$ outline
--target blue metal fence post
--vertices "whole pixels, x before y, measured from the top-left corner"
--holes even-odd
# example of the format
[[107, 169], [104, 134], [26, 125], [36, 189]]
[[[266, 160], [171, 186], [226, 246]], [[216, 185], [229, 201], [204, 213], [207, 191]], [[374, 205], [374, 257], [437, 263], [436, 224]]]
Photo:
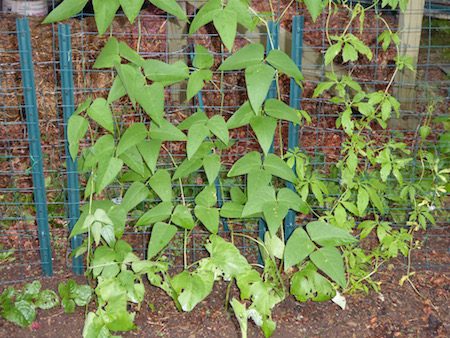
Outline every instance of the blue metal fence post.
[[47, 201], [43, 165], [41, 143], [37, 102], [36, 97], [34, 73], [32, 57], [32, 50], [29, 23], [27, 18], [18, 18], [16, 21], [22, 79], [25, 107], [30, 153], [30, 159], [32, 171], [34, 201], [36, 208], [36, 220], [38, 228], [38, 234], [42, 272], [45, 276], [49, 276], [53, 275], [52, 257], [50, 239], [48, 217]]
[[[303, 16], [294, 16], [292, 26], [292, 50], [291, 55], [293, 60], [301, 71], [302, 65], [303, 43], [304, 18]], [[290, 84], [290, 106], [296, 109], [301, 109], [301, 98], [302, 94], [301, 87], [296, 83], [294, 79], [291, 79]], [[298, 146], [299, 142], [298, 136], [299, 130], [299, 126], [289, 122], [288, 141], [288, 149], [292, 149]], [[296, 215], [293, 210], [289, 210], [287, 217], [285, 219], [285, 240], [287, 240], [295, 229], [296, 225], [295, 226]], [[295, 188], [292, 183], [288, 182], [286, 186], [295, 192]]]
[[[73, 161], [70, 155], [68, 144], [67, 125], [69, 119], [75, 110], [72, 55], [71, 43], [70, 26], [65, 24], [58, 24], [58, 41], [59, 47], [60, 69], [62, 96], [65, 143], [66, 161], [67, 183], [68, 218], [69, 220], [69, 230], [71, 232], [80, 215], [80, 194], [77, 161]], [[72, 258], [72, 269], [75, 274], [83, 274], [83, 261], [81, 256]], [[82, 244], [82, 236], [74, 236], [71, 240], [72, 251], [77, 248]]]
[[[280, 28], [279, 22], [269, 21], [268, 24], [269, 31], [267, 36], [266, 49], [266, 55], [273, 49], [279, 49], [279, 26]], [[261, 218], [258, 223], [258, 230], [259, 238], [263, 240], [267, 227], [265, 220]], [[273, 80], [267, 96], [268, 99], [277, 97], [277, 85], [276, 80]], [[260, 253], [258, 258], [259, 264], [263, 264], [261, 254]], [[270, 153], [273, 153], [274, 148], [273, 142], [269, 150]]]

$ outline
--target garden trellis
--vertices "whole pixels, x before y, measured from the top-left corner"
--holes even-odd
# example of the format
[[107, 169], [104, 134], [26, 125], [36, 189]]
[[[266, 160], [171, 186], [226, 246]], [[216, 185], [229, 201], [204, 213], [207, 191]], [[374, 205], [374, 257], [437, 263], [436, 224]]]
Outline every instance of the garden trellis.
[[[134, 25], [124, 25], [124, 15], [119, 13], [105, 37], [98, 37], [92, 14], [83, 13], [65, 23], [42, 26], [38, 18], [18, 19], [12, 14], [2, 13], [1, 19], [0, 46], [0, 248], [2, 284], [33, 278], [41, 274], [49, 275], [69, 264], [77, 274], [83, 271], [81, 259], [70, 259], [64, 243], [68, 230], [78, 220], [83, 191], [78, 182], [85, 182], [86, 177], [78, 172], [76, 164], [70, 159], [64, 130], [68, 119], [76, 106], [89, 95], [96, 97], [106, 93], [112, 84], [112, 72], [92, 68], [96, 56], [110, 35], [128, 43], [145, 58], [156, 58], [170, 63], [180, 59], [191, 64], [194, 45], [198, 43], [208, 46], [216, 60], [222, 60], [230, 54], [218, 43], [218, 34], [208, 26], [194, 35], [187, 35], [187, 25], [152, 7], [143, 10]], [[419, 122], [436, 117], [448, 119], [449, 91], [449, 70], [448, 7], [435, 7], [433, 1], [411, 1], [417, 5], [410, 13], [409, 21], [396, 12], [380, 8], [371, 10], [366, 17], [367, 40], [374, 56], [373, 61], [342, 65], [335, 59], [335, 68], [343, 74], [351, 72], [365, 88], [376, 89], [385, 86], [394, 67], [392, 50], [383, 51], [375, 39], [383, 30], [375, 11], [385, 12], [387, 20], [396, 27], [407, 21], [400, 36], [414, 37], [404, 47], [417, 57], [417, 72], [396, 78], [396, 90], [406, 108], [401, 112], [410, 122], [394, 121], [391, 127], [392, 133], [402, 129], [413, 152], [419, 135], [417, 128]], [[297, 146], [314, 157], [313, 167], [317, 170], [338, 160], [343, 131], [334, 125], [338, 113], [332, 110], [324, 98], [314, 98], [312, 94], [318, 82], [323, 80], [329, 66], [324, 66], [323, 53], [328, 45], [322, 28], [327, 24], [323, 16], [314, 24], [299, 3], [284, 13], [288, 1], [272, 1], [277, 18], [282, 16], [280, 24], [270, 24], [281, 48], [291, 55], [301, 69], [307, 81], [303, 89], [285, 79], [280, 89], [283, 97], [292, 107], [306, 109], [313, 119], [311, 125], [295, 126], [284, 124], [273, 145], [276, 150], [282, 145], [291, 149]], [[241, 73], [231, 72], [225, 75], [226, 81], [220, 81], [214, 74], [216, 81], [204, 88], [200, 95], [186, 102], [186, 88], [181, 85], [166, 90], [166, 112], [171, 119], [178, 122], [201, 107], [206, 113], [222, 114], [227, 120], [245, 100], [245, 87]], [[248, 150], [258, 147], [253, 134], [249, 128], [232, 135], [237, 146], [234, 152], [223, 154], [223, 162], [228, 168]], [[429, 241], [448, 241], [447, 214], [443, 213], [443, 218], [423, 236]], [[240, 48], [250, 41], [258, 41], [271, 48], [264, 25], [255, 33], [238, 32], [237, 44]], [[189, 260], [193, 262], [206, 253], [200, 244], [208, 233], [196, 229], [188, 248]], [[149, 229], [129, 227], [127, 233], [142, 254], [146, 251]], [[187, 201], [193, 201], [194, 197], [207, 183], [202, 173], [185, 185]], [[116, 112], [122, 112], [128, 123], [142, 121], [142, 112], [132, 112], [130, 104], [121, 102], [113, 107]], [[239, 238], [239, 245], [252, 261], [256, 261], [259, 249], [247, 238]], [[259, 226], [256, 221], [249, 224], [237, 224], [235, 230], [257, 238]], [[183, 154], [175, 143], [168, 143], [167, 147], [177, 164], [181, 163]], [[170, 256], [180, 265], [181, 239], [171, 244]], [[424, 249], [418, 263], [433, 266], [433, 251]], [[191, 16], [203, 1], [179, 1]], [[345, 29], [346, 16], [329, 23], [336, 34]], [[107, 196], [114, 201], [121, 197], [122, 186], [118, 185], [107, 190]], [[229, 199], [228, 190], [234, 186], [242, 186], [243, 182], [224, 179], [225, 199]], [[173, 172], [175, 168], [167, 152], [160, 165]], [[307, 220], [290, 215], [287, 221], [296, 226], [306, 224]], [[437, 138], [446, 132], [440, 124], [433, 124], [432, 132]], [[266, 2], [253, 1], [260, 11], [269, 11]], [[71, 241], [72, 249], [81, 243], [79, 237]], [[400, 216], [398, 226], [403, 226], [406, 221]], [[221, 222], [221, 235], [228, 236]], [[131, 217], [140, 218], [138, 212]], [[409, 210], [397, 210], [406, 214]], [[413, 176], [404, 179], [418, 179]]]

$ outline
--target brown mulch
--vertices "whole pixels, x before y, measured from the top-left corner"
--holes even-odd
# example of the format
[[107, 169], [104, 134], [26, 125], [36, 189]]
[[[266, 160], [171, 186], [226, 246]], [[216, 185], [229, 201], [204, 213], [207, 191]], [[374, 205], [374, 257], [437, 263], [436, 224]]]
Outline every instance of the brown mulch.
[[[381, 294], [371, 293], [367, 296], [363, 295], [347, 296], [347, 309], [343, 310], [331, 302], [321, 303], [298, 303], [292, 296], [274, 309], [274, 317], [278, 327], [273, 337], [445, 337], [449, 335], [450, 314], [448, 305], [450, 294], [450, 276], [446, 273], [420, 271], [415, 274], [412, 281], [419, 294], [407, 282], [401, 287], [398, 282], [402, 275], [402, 270], [382, 271], [379, 276], [383, 282]], [[211, 295], [190, 313], [179, 313], [166, 293], [152, 287], [148, 288], [145, 302], [136, 320], [138, 329], [124, 334], [125, 337], [239, 337], [238, 325], [232, 314], [224, 310], [224, 296], [226, 285], [220, 283], [215, 286]], [[21, 329], [0, 319], [0, 329], [2, 337], [80, 337], [84, 321], [84, 309], [78, 308], [75, 314], [65, 315], [60, 308], [47, 311], [40, 311], [32, 329]], [[45, 288], [57, 289], [58, 278], [41, 280]], [[249, 337], [262, 337], [261, 332], [253, 323], [249, 323]]]

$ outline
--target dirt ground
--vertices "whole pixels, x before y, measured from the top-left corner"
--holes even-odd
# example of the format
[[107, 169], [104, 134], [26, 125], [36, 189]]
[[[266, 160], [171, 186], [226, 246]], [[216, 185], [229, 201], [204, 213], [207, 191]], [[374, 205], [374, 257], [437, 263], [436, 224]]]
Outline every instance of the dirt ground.
[[[347, 296], [347, 309], [343, 310], [333, 303], [298, 303], [292, 296], [275, 308], [274, 317], [278, 327], [273, 337], [448, 337], [450, 333], [450, 313], [449, 309], [450, 287], [450, 275], [446, 272], [418, 271], [412, 279], [416, 292], [408, 282], [401, 287], [398, 282], [404, 272], [386, 269], [378, 274], [382, 283], [382, 294], [371, 293], [367, 296], [363, 295]], [[239, 337], [239, 327], [232, 314], [224, 310], [225, 284], [217, 284], [210, 296], [190, 313], [181, 313], [177, 311], [172, 301], [164, 292], [152, 287], [148, 287], [145, 301], [136, 318], [138, 329], [132, 332], [124, 333], [123, 337]], [[65, 315], [60, 307], [47, 311], [40, 311], [35, 322], [30, 329], [22, 329], [0, 319], [0, 337], [64, 337], [68, 338], [81, 336], [84, 320], [84, 308], [78, 308], [75, 314]], [[62, 276], [54, 279], [42, 279], [43, 287], [56, 290], [59, 280], [63, 280], [70, 276]], [[262, 337], [261, 331], [251, 322], [249, 328], [249, 337]], [[82, 277], [77, 280], [82, 283]]]

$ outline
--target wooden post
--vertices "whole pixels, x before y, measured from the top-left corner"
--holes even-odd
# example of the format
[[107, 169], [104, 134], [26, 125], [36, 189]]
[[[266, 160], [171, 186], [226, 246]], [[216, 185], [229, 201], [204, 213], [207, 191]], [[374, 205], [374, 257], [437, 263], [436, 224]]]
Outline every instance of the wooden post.
[[[407, 8], [405, 12], [400, 13], [399, 24], [400, 50], [400, 55], [405, 55], [412, 58], [414, 67], [417, 66], [421, 38], [422, 24], [425, 0], [410, 0]], [[394, 89], [395, 96], [398, 98], [401, 104], [401, 109], [408, 112], [409, 116], [403, 116], [402, 120], [393, 120], [390, 127], [398, 127], [411, 129], [416, 127], [419, 120], [415, 114], [416, 104], [416, 90], [415, 86], [416, 78], [416, 72], [405, 69], [398, 73], [395, 80]], [[413, 117], [411, 114], [413, 111]]]
[[[187, 52], [185, 49], [187, 45], [187, 21], [181, 21], [176, 18], [172, 18], [167, 21], [167, 50], [169, 54], [168, 58], [169, 63], [173, 63], [181, 60], [187, 62]], [[182, 106], [186, 99], [186, 85], [182, 84], [176, 84], [171, 86], [171, 105]], [[186, 11], [186, 2], [179, 2], [179, 5]]]

